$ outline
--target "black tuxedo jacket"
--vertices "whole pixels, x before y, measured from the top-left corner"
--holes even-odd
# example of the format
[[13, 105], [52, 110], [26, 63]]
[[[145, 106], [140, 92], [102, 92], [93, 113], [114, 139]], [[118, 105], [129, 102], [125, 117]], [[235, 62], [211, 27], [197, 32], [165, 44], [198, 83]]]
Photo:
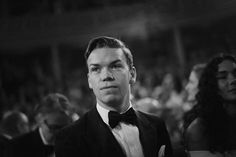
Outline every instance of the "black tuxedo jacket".
[[8, 144], [10, 140], [11, 139], [9, 139], [3, 135], [1, 133], [0, 135], [0, 157], [2, 157], [4, 154]]
[[11, 140], [6, 150], [6, 157], [48, 157], [54, 151], [52, 146], [48, 146], [44, 145], [40, 136], [38, 128], [37, 130], [33, 131], [15, 138]]
[[[98, 112], [96, 108], [94, 108], [88, 112], [76, 122], [60, 131], [57, 136], [55, 149], [56, 153], [56, 157], [118, 157], [126, 157], [121, 147], [117, 141], [107, 125], [103, 121]], [[156, 117], [139, 112], [135, 112], [137, 116], [138, 126], [140, 137], [140, 141], [143, 148], [144, 156], [147, 157], [158, 157], [158, 152], [161, 146], [164, 145], [166, 146], [165, 156], [168, 157], [172, 156], [172, 150], [168, 133], [165, 126], [164, 122], [160, 119]]]

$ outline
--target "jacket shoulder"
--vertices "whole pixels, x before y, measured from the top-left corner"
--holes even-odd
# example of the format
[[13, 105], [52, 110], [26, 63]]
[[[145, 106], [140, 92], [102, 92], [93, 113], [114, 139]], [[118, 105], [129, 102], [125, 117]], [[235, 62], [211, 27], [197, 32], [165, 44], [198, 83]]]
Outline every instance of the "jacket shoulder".
[[82, 130], [86, 127], [87, 119], [88, 119], [87, 116], [88, 116], [87, 113], [86, 114], [81, 117], [81, 118], [69, 125], [60, 130], [57, 134], [57, 136], [62, 136], [64, 137], [72, 135], [75, 136], [73, 135], [78, 135], [84, 131]]
[[150, 114], [145, 113], [140, 111], [137, 111], [138, 115], [142, 116], [140, 117], [145, 117], [149, 122], [154, 123], [158, 123], [163, 124], [164, 122], [165, 121], [161, 118], [157, 116]]

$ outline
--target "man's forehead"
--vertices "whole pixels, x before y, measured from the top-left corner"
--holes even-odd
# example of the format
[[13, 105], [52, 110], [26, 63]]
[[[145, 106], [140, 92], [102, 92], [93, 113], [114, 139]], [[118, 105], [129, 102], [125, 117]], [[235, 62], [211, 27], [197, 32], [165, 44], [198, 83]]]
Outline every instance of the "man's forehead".
[[93, 64], [99, 64], [101, 62], [110, 62], [108, 63], [112, 62], [121, 61], [125, 59], [125, 57], [123, 53], [122, 49], [118, 48], [99, 48], [94, 50], [93, 50], [89, 56], [87, 61], [88, 65]]

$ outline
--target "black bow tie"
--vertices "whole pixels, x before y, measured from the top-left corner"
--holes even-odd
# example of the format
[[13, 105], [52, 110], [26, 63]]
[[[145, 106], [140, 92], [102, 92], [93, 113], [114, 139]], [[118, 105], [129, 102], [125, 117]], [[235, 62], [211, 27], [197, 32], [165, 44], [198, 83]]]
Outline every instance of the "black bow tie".
[[119, 122], [124, 122], [129, 124], [136, 125], [137, 123], [136, 115], [133, 109], [134, 108], [130, 108], [128, 111], [123, 114], [119, 114], [118, 112], [113, 111], [109, 111], [108, 115], [109, 119], [109, 124], [111, 127], [112, 128], [116, 127], [117, 126]]

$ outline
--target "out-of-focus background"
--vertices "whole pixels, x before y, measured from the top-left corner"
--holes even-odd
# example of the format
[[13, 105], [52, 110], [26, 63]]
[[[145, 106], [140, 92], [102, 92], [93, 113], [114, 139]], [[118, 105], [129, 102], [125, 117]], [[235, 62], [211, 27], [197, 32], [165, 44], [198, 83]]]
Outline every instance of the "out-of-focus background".
[[9, 110], [19, 110], [27, 114], [33, 124], [34, 109], [41, 97], [50, 92], [60, 92], [66, 94], [69, 98], [80, 116], [96, 105], [87, 84], [87, 72], [83, 55], [89, 40], [94, 37], [102, 35], [113, 36], [122, 40], [127, 44], [133, 53], [138, 75], [137, 82], [133, 89], [133, 100], [138, 103], [145, 104], [152, 104], [153, 108], [147, 111], [165, 118], [173, 142], [179, 142], [181, 138], [180, 131], [186, 96], [184, 88], [187, 81], [190, 70], [194, 64], [205, 62], [216, 53], [223, 52], [235, 53], [236, 43], [236, 0], [0, 0], [0, 115]]

